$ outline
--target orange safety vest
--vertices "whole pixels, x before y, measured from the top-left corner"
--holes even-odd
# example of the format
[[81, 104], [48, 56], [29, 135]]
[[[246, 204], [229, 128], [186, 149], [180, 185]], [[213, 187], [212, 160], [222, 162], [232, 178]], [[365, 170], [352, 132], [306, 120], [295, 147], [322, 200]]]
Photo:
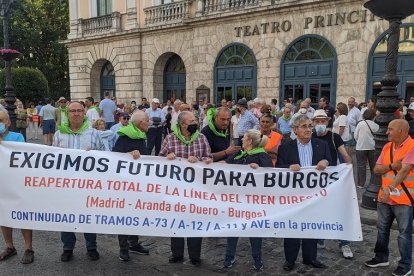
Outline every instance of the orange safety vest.
[[30, 109], [32, 108], [27, 108], [27, 114], [30, 115], [28, 114], [32, 115], [31, 120], [34, 122], [38, 122], [39, 120], [39, 115], [38, 117], [36, 106], [33, 110], [33, 113], [31, 113]]
[[[408, 137], [403, 143], [398, 150], [394, 152], [393, 161], [401, 160], [407, 155], [409, 151], [413, 150], [414, 146], [414, 139]], [[395, 188], [400, 191], [400, 196], [391, 195], [387, 201], [387, 203], [394, 205], [400, 204], [401, 205], [411, 205], [411, 202], [401, 185], [399, 185]], [[382, 151], [383, 162], [382, 163], [387, 166], [391, 164], [390, 152], [391, 148], [393, 143], [389, 141], [384, 147]], [[409, 173], [403, 181], [411, 195], [414, 195], [414, 174], [411, 169]], [[390, 170], [386, 173], [382, 175], [382, 187], [384, 188], [389, 186], [392, 182], [395, 177], [394, 172]], [[378, 194], [379, 199], [382, 195], [382, 190], [380, 190]]]
[[[280, 134], [280, 133], [273, 131], [272, 130], [268, 141], [264, 148], [265, 148], [265, 151], [268, 152], [274, 150], [276, 147], [280, 145], [282, 138], [283, 140], [283, 135]], [[275, 166], [276, 160], [272, 159], [273, 166], [274, 164]]]

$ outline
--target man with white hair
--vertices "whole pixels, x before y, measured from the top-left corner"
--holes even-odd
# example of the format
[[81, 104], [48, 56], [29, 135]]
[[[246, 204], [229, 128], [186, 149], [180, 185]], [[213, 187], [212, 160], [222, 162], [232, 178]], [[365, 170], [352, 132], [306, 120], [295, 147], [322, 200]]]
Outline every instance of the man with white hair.
[[180, 112], [180, 107], [182, 103], [182, 101], [177, 99], [176, 101], [175, 99], [173, 106], [174, 106], [172, 115], [171, 124], [172, 125], [176, 124], [177, 122], [178, 116]]
[[359, 121], [361, 117], [361, 112], [355, 105], [355, 98], [353, 97], [349, 97], [348, 100], [348, 113], [347, 117], [350, 128], [352, 140], [353, 141], [350, 146], [355, 146], [356, 143], [354, 139], [354, 135], [357, 124]]
[[150, 156], [155, 145], [155, 156], [158, 156], [159, 152], [161, 148], [162, 138], [162, 127], [165, 120], [165, 116], [162, 110], [159, 108], [160, 102], [158, 98], [153, 98], [151, 101], [151, 108], [147, 108], [145, 111], [147, 114], [150, 120], [148, 131], [148, 136], [147, 145], [148, 153]]

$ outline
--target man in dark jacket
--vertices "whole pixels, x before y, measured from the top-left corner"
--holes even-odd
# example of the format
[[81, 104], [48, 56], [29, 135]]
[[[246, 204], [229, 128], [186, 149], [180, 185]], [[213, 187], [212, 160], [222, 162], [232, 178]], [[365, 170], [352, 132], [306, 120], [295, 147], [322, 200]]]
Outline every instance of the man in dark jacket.
[[[301, 167], [316, 166], [316, 170], [324, 170], [332, 161], [328, 145], [326, 142], [312, 137], [312, 132], [313, 126], [311, 120], [305, 115], [299, 115], [292, 123], [292, 129], [298, 138], [282, 145], [278, 148], [278, 158], [276, 166], [282, 168], [288, 168], [293, 171], [299, 171]], [[317, 239], [307, 239], [285, 238], [284, 241], [285, 262], [283, 266], [284, 270], [289, 271], [293, 270], [301, 244], [302, 242], [302, 255], [304, 264], [317, 268], [325, 268], [326, 266], [317, 260]]]
[[[144, 111], [138, 110], [131, 116], [131, 122], [127, 126], [121, 127], [118, 131], [119, 138], [118, 138], [112, 151], [117, 152], [130, 153], [134, 159], [138, 159], [142, 155], [148, 155], [146, 140], [147, 140], [146, 133], [148, 131], [149, 117]], [[129, 261], [129, 251], [140, 254], [149, 255], [149, 250], [143, 247], [138, 241], [138, 236], [134, 235], [118, 235], [120, 250], [119, 259], [123, 261]]]
[[238, 152], [241, 148], [240, 146], [236, 146], [230, 145], [230, 135], [229, 128], [231, 116], [230, 110], [226, 107], [221, 107], [216, 109], [212, 108], [207, 112], [208, 120], [208, 125], [204, 127], [200, 132], [205, 135], [210, 145], [211, 150], [214, 162], [225, 160], [229, 156], [233, 155], [233, 154]]

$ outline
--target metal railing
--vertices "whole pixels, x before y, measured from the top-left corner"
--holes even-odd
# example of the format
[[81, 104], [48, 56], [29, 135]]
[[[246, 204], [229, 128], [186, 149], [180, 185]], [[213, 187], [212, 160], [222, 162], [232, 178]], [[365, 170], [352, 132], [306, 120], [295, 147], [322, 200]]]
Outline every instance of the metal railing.
[[177, 2], [146, 8], [144, 9], [145, 15], [145, 24], [148, 25], [162, 23], [174, 23], [182, 20], [188, 18], [189, 14], [189, 8], [193, 0], [186, 0]]

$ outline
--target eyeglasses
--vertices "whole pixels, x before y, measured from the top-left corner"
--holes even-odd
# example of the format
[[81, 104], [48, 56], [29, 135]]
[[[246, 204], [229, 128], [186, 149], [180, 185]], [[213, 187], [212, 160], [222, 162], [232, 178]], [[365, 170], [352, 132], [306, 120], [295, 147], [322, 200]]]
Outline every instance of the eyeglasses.
[[70, 113], [82, 113], [85, 111], [82, 109], [71, 109], [67, 111]]
[[297, 126], [297, 127], [304, 130], [308, 129], [312, 129], [313, 127], [313, 125], [311, 124], [307, 125], [305, 125]]
[[122, 120], [129, 120], [131, 118], [129, 117], [121, 117]]

